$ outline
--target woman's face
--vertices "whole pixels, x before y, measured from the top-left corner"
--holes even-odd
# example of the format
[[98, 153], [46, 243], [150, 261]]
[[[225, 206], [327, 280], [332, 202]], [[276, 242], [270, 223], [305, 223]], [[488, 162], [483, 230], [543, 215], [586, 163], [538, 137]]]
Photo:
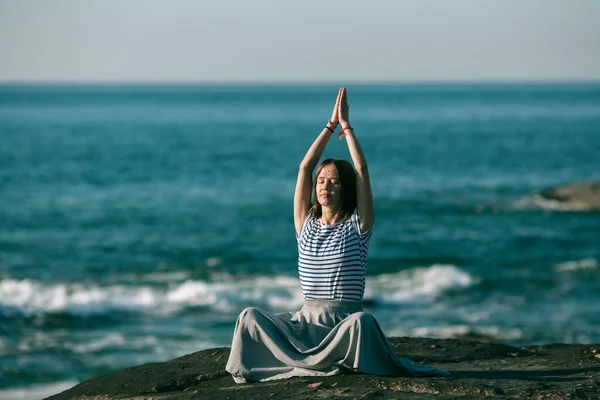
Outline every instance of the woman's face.
[[334, 164], [328, 164], [323, 167], [316, 179], [316, 194], [318, 201], [322, 206], [331, 207], [335, 207], [341, 202], [341, 190], [342, 188], [339, 179], [339, 175], [337, 169]]

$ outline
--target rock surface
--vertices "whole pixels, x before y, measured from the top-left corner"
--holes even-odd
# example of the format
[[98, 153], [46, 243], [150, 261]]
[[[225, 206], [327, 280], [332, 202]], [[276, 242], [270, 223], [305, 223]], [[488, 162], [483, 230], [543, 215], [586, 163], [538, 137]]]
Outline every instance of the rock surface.
[[497, 343], [486, 343], [470, 340], [407, 338], [389, 338], [397, 354], [428, 365], [449, 370], [453, 374], [446, 378], [421, 378], [385, 377], [361, 374], [348, 374], [329, 377], [304, 377], [263, 383], [235, 384], [224, 368], [229, 352], [228, 348], [204, 350], [163, 363], [153, 363], [129, 368], [87, 380], [68, 390], [48, 398], [53, 400], [72, 399], [136, 399], [140, 400], [161, 399], [258, 399], [283, 398], [287, 400], [304, 399], [365, 399], [370, 398], [393, 399], [452, 399], [461, 398], [476, 399], [483, 398], [520, 399], [600, 399], [600, 345], [556, 345], [513, 347]]
[[580, 183], [562, 186], [560, 186], [542, 191], [539, 195], [544, 199], [557, 201], [562, 204], [565, 205], [574, 210], [585, 211], [600, 210], [600, 181], [598, 182], [594, 182]]

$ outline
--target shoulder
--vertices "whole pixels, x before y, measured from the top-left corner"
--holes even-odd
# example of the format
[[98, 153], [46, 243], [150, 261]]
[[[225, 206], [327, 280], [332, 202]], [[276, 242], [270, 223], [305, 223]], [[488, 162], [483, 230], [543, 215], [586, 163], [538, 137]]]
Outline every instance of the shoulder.
[[371, 234], [372, 234], [375, 223], [374, 219], [371, 225], [365, 232], [361, 232], [360, 225], [360, 217], [359, 217], [357, 209], [355, 209], [351, 217], [352, 225], [356, 231], [363, 240], [366, 239], [370, 238]]
[[303, 224], [299, 234], [296, 236], [297, 240], [301, 240], [305, 235], [307, 230], [307, 227], [313, 225], [316, 220], [312, 213], [312, 210], [309, 210], [303, 222]]
[[359, 210], [355, 209], [349, 219], [348, 218], [349, 223], [351, 223], [359, 232], [360, 217], [359, 219], [358, 211]]

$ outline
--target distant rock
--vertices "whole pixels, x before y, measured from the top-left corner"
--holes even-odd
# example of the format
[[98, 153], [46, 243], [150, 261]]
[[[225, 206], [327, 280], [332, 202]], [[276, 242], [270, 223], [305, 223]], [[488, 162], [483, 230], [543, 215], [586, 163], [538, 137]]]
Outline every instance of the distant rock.
[[507, 399], [597, 399], [600, 392], [600, 345], [555, 345], [514, 347], [498, 343], [485, 343], [467, 340], [412, 338], [390, 338], [390, 342], [397, 354], [431, 366], [449, 370], [453, 374], [446, 378], [385, 377], [361, 374], [347, 374], [329, 377], [301, 377], [264, 383], [236, 384], [224, 369], [229, 352], [228, 348], [204, 350], [163, 363], [153, 363], [125, 369], [87, 380], [72, 388], [49, 398], [53, 400], [73, 399], [80, 400], [134, 399], [138, 400], [197, 399], [223, 400], [228, 399], [284, 399], [288, 400], [321, 399], [387, 398], [448, 400], [457, 398], [480, 399], [498, 398]]
[[478, 341], [486, 343], [496, 343], [500, 341], [498, 339], [490, 335], [485, 335], [477, 332], [473, 330], [469, 330], [468, 332], [452, 334], [452, 338], [456, 339], [465, 340], [471, 340]]
[[554, 187], [543, 191], [539, 194], [544, 199], [556, 201], [566, 206], [570, 209], [581, 211], [585, 211], [600, 210], [600, 182], [586, 182]]

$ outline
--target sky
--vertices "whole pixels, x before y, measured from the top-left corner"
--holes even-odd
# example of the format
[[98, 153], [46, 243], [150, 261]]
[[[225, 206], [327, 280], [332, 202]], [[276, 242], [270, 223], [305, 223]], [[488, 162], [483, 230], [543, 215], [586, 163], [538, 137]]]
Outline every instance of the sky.
[[0, 82], [339, 82], [568, 81], [600, 81], [600, 0], [281, 0], [52, 0], [0, 0]]

